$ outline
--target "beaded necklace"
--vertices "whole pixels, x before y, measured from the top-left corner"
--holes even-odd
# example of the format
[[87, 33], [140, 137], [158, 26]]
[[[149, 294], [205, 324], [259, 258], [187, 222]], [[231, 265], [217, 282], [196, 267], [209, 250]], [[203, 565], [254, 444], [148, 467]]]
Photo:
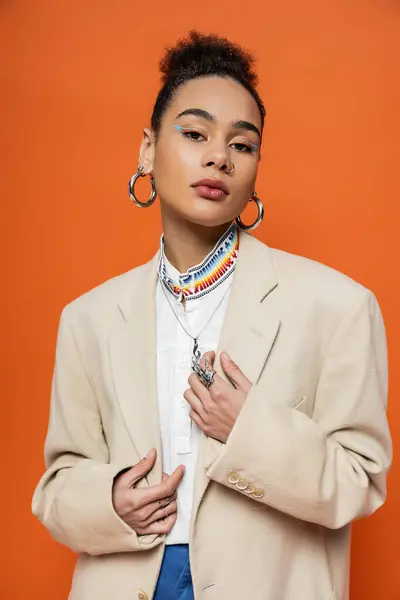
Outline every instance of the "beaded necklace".
[[161, 236], [160, 245], [160, 257], [158, 267], [158, 274], [165, 287], [174, 297], [185, 305], [187, 302], [201, 297], [210, 292], [218, 286], [232, 274], [235, 268], [239, 247], [239, 236], [237, 226], [233, 223], [223, 235], [212, 250], [199, 265], [189, 268], [187, 272], [179, 275], [179, 280], [175, 281], [167, 275], [167, 268], [165, 263], [164, 244], [163, 236]]
[[196, 335], [191, 334], [182, 323], [168, 297], [168, 292], [181, 302], [186, 310], [186, 302], [201, 297], [210, 292], [228, 278], [235, 269], [239, 246], [239, 236], [237, 226], [233, 223], [220, 239], [214, 248], [206, 257], [201, 264], [191, 268], [184, 274], [179, 274], [179, 282], [175, 281], [167, 275], [167, 270], [163, 236], [161, 236], [160, 247], [160, 257], [158, 267], [158, 273], [162, 286], [162, 290], [175, 317], [184, 331], [193, 341], [191, 365], [192, 370], [196, 372], [200, 365], [201, 355], [198, 344], [198, 338], [208, 325], [224, 299], [229, 289], [227, 289], [217, 304], [206, 323]]

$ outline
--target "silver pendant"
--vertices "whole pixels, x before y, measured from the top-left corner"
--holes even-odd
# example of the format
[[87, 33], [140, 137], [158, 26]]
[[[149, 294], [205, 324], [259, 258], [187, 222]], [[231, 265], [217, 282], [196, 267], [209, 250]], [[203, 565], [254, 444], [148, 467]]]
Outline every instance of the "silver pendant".
[[201, 358], [201, 353], [198, 346], [197, 338], [194, 338], [194, 343], [192, 353], [191, 367], [194, 372], [198, 372], [200, 365], [199, 365]]

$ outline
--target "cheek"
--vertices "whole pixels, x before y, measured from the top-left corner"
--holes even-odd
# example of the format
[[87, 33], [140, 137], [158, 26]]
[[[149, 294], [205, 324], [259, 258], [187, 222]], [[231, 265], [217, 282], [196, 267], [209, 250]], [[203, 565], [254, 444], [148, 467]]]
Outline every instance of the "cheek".
[[255, 186], [257, 174], [258, 162], [248, 160], [243, 164], [238, 164], [234, 184], [236, 192], [236, 199], [242, 209], [244, 205], [245, 205], [255, 189]]
[[184, 143], [180, 140], [174, 143], [168, 142], [160, 143], [155, 152], [154, 168], [155, 176], [168, 177], [171, 172], [178, 174], [179, 180], [186, 179], [189, 172], [198, 171], [201, 164], [201, 150], [194, 144]]
[[[207, 175], [202, 164], [203, 160], [204, 148], [201, 144], [189, 143], [179, 140], [171, 140], [161, 138], [156, 148], [154, 160], [154, 172], [157, 190], [160, 198], [167, 205], [172, 206], [188, 218], [196, 218], [203, 219], [211, 216], [222, 222], [233, 219], [243, 211], [253, 193], [257, 174], [258, 162], [251, 157], [236, 155], [233, 161], [236, 167], [235, 173], [229, 183], [231, 192], [228, 202], [211, 204], [206, 201], [197, 199], [190, 189], [191, 183]], [[189, 197], [192, 201], [188, 202]]]
[[161, 196], [167, 200], [170, 195], [188, 189], [189, 185], [201, 176], [201, 172], [199, 168], [200, 160], [199, 149], [194, 145], [178, 143], [172, 144], [161, 143], [156, 149], [154, 163], [154, 172], [157, 188]]

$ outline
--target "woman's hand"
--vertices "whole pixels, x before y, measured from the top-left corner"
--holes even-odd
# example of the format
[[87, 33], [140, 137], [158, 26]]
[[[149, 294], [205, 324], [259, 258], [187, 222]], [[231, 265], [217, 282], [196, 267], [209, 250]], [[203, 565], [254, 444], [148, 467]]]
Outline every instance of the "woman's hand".
[[[196, 374], [191, 374], [188, 380], [190, 388], [183, 393], [184, 397], [191, 406], [190, 417], [207, 436], [214, 438], [225, 444], [237, 419], [250, 389], [252, 385], [239, 368], [226, 353], [221, 353], [221, 365], [232, 384], [232, 386], [216, 374], [212, 384], [208, 389], [201, 383]], [[202, 368], [205, 369], [205, 358], [211, 366], [215, 359], [215, 353], [211, 351], [204, 354], [200, 362]]]
[[146, 457], [127, 471], [122, 473], [115, 478], [112, 493], [112, 499], [115, 511], [136, 533], [141, 535], [152, 534], [168, 534], [177, 520], [177, 488], [184, 476], [184, 466], [180, 466], [169, 476], [164, 473], [160, 484], [145, 488], [134, 488], [137, 481], [145, 476], [154, 466], [157, 454], [156, 450], [152, 449]]

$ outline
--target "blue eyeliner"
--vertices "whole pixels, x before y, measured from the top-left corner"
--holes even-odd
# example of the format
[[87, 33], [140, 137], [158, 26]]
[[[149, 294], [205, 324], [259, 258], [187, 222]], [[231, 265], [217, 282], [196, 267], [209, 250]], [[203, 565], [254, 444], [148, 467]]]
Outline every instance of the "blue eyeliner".
[[188, 128], [184, 128], [184, 127], [178, 125], [174, 125], [174, 126], [177, 130], [181, 132], [186, 131], [188, 131]]
[[[197, 131], [193, 128], [189, 127], [184, 127], [174, 124], [174, 126], [178, 131], [182, 133], [185, 132], [195, 132]], [[258, 151], [259, 149], [259, 145], [251, 143], [252, 142], [246, 142], [242, 144], [245, 145], [247, 145], [251, 147], [254, 151]]]

